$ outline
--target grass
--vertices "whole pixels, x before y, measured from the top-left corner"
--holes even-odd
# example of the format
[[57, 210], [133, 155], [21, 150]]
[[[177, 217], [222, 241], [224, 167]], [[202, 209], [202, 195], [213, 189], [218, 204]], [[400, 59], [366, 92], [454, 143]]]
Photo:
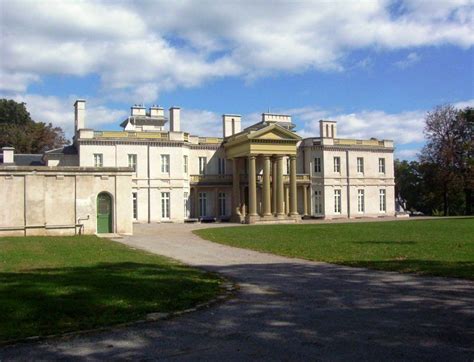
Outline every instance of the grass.
[[91, 236], [80, 236], [76, 237], [40, 237], [0, 238], [0, 341], [22, 338], [37, 335], [41, 336], [111, 325], [141, 319], [149, 312], [170, 312], [187, 308], [211, 298], [219, 292], [221, 280], [214, 275], [182, 265], [169, 259], [141, 251], [136, 250], [112, 241]]
[[286, 256], [358, 267], [363, 267], [381, 270], [415, 273], [427, 275], [474, 279], [474, 218], [457, 218], [453, 219], [421, 220], [333, 224], [279, 225], [215, 228], [196, 230], [196, 234], [206, 239], [223, 244]]

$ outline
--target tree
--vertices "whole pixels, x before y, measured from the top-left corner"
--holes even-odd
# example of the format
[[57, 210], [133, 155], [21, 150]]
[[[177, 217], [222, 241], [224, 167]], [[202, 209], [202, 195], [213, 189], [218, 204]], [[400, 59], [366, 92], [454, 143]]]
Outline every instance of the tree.
[[53, 127], [52, 123], [35, 122], [27, 111], [25, 103], [19, 103], [13, 100], [0, 99], [0, 147], [11, 146], [19, 153], [41, 153], [47, 150], [61, 147], [70, 143], [66, 139], [63, 130], [59, 127]]
[[469, 107], [460, 111], [459, 115], [461, 124], [463, 125], [462, 142], [458, 159], [458, 165], [462, 178], [465, 197], [465, 215], [472, 215], [473, 211], [473, 202], [472, 191], [474, 187], [474, 108]]
[[[420, 162], [426, 167], [430, 167], [429, 179], [432, 191], [438, 191], [435, 189], [441, 188], [443, 212], [445, 216], [456, 213], [459, 208], [459, 190], [464, 187], [467, 201], [472, 188], [472, 146], [472, 128], [467, 120], [472, 119], [471, 111], [460, 111], [449, 105], [437, 106], [433, 111], [427, 114], [424, 132], [427, 142], [421, 153]], [[465, 204], [465, 212], [467, 213], [470, 206]]]

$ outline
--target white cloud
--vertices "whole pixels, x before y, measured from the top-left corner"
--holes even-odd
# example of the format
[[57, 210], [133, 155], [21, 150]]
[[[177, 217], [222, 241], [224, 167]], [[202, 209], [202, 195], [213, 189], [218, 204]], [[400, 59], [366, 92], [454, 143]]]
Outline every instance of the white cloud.
[[409, 67], [417, 63], [421, 60], [421, 56], [414, 52], [410, 52], [405, 59], [396, 62], [393, 64], [399, 68], [404, 69]]
[[[44, 75], [57, 74], [79, 75], [96, 74], [100, 76], [103, 95], [126, 97], [131, 101], [155, 100], [160, 92], [179, 87], [193, 87], [216, 77], [241, 76], [250, 79], [282, 72], [303, 72], [308, 69], [327, 71], [343, 71], [345, 57], [350, 51], [364, 48], [399, 49], [448, 44], [466, 48], [474, 44], [472, 1], [401, 1], [397, 13], [390, 10], [396, 3], [386, 0], [358, 2], [354, 1], [284, 2], [250, 2], [138, 1], [133, 2], [32, 0], [3, 1], [0, 16], [2, 47], [1, 75], [8, 74], [1, 82], [2, 89], [19, 92]], [[411, 52], [406, 61], [416, 61], [417, 53]]]
[[407, 149], [396, 149], [395, 152], [395, 158], [397, 158], [403, 160], [412, 160], [416, 159], [418, 154], [419, 154], [421, 149], [418, 148], [414, 149], [409, 148]]
[[474, 99], [469, 99], [471, 100], [462, 101], [454, 103], [453, 106], [456, 108], [461, 109], [469, 107], [474, 108]]

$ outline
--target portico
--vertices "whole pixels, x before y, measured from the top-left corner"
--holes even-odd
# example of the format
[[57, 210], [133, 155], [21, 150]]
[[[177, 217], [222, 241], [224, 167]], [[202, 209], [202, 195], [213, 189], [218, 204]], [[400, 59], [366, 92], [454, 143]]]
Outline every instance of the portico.
[[[233, 220], [239, 222], [253, 223], [285, 220], [286, 221], [292, 220], [297, 222], [300, 218], [297, 208], [297, 165], [296, 160], [297, 144], [301, 139], [298, 135], [275, 123], [259, 129], [245, 131], [228, 138], [224, 145], [227, 157], [233, 161], [232, 200]], [[241, 194], [241, 186], [246, 183], [248, 187], [248, 198]], [[289, 176], [284, 174], [285, 159], [289, 160]], [[288, 190], [288, 198], [285, 197], [285, 185]], [[244, 201], [248, 199], [248, 206]]]

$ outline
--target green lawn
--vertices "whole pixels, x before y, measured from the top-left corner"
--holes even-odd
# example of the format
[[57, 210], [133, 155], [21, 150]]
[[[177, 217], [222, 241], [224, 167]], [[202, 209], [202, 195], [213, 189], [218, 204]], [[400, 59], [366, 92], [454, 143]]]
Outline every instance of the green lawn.
[[383, 222], [282, 225], [215, 228], [204, 229], [195, 231], [196, 234], [206, 239], [223, 244], [286, 256], [366, 268], [440, 276], [474, 279], [474, 218], [456, 218], [454, 219], [418, 220]]
[[36, 335], [46, 335], [110, 325], [142, 318], [149, 312], [169, 312], [184, 309], [209, 299], [219, 293], [221, 280], [214, 275], [185, 266], [166, 258], [129, 248], [116, 242], [91, 236], [78, 237], [38, 237], [0, 238], [0, 341]]

